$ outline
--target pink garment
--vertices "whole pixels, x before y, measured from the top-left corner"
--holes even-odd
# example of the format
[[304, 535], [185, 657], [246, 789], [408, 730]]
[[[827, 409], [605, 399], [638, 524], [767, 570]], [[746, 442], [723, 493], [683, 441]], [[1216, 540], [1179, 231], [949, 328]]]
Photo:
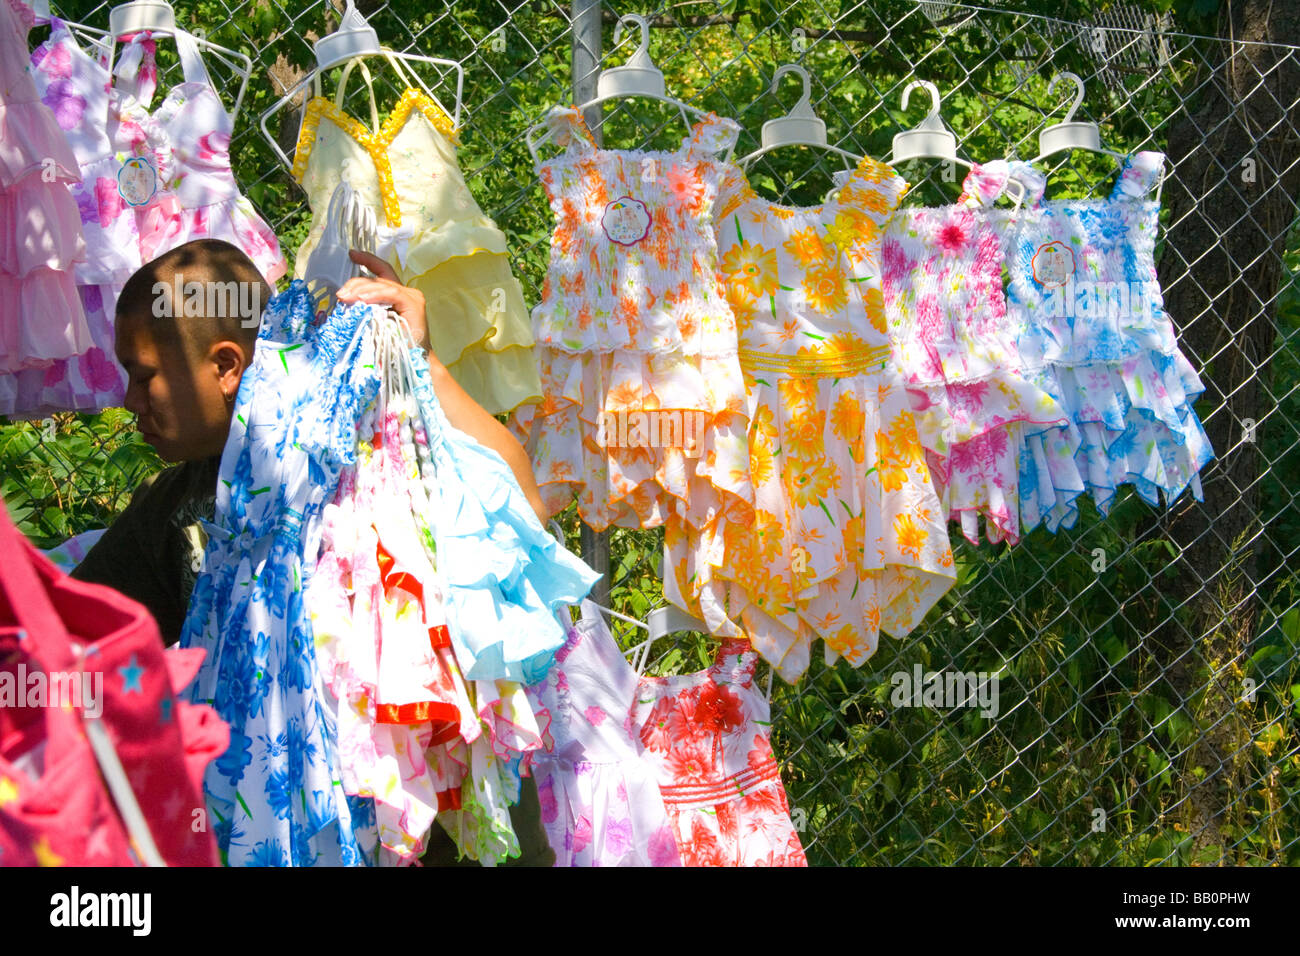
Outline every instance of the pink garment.
[[959, 523], [967, 540], [978, 544], [982, 516], [988, 541], [1019, 541], [1018, 454], [1022, 434], [1036, 434], [1067, 424], [1066, 412], [1049, 393], [1031, 383], [1023, 373], [1014, 324], [1008, 319], [1001, 274], [1001, 243], [985, 211], [1005, 189], [1009, 174], [1008, 163], [997, 161], [970, 169], [958, 204], [943, 208], [900, 208], [888, 223], [882, 248], [882, 286], [895, 356], [906, 379], [928, 464], [946, 514]]
[[753, 682], [757, 655], [745, 640], [727, 640], [720, 645], [712, 668], [680, 677], [640, 677], [637, 697], [629, 716], [628, 730], [637, 735], [658, 770], [661, 793], [673, 827], [682, 859], [686, 866], [807, 866], [806, 858], [793, 823], [769, 739], [770, 707]]
[[532, 765], [540, 800], [542, 822], [556, 857], [555, 866], [682, 866], [679, 851], [659, 790], [656, 766], [645, 758], [639, 737], [629, 732], [624, 719], [637, 694], [637, 676], [624, 657], [594, 604], [583, 602], [581, 619], [567, 629], [567, 639], [545, 681], [528, 690], [536, 712], [548, 711], [552, 720], [547, 752], [534, 755]]
[[39, 375], [54, 362], [76, 355], [91, 345], [90, 329], [74, 284], [73, 265], [86, 254], [76, 204], [68, 188], [79, 181], [77, 162], [63, 136], [54, 114], [41, 100], [36, 86], [27, 70], [27, 11], [0, 0], [0, 225], [0, 374], [0, 415], [21, 412], [16, 375], [27, 369]]
[[145, 262], [190, 239], [208, 237], [228, 240], [245, 251], [271, 283], [285, 273], [285, 264], [274, 235], [239, 192], [230, 169], [228, 144], [231, 121], [213, 88], [192, 37], [179, 30], [175, 37], [185, 78], [153, 113], [147, 111], [156, 87], [155, 42], [148, 34], [137, 34], [120, 49], [117, 89], [103, 61], [82, 49], [66, 23], [52, 19], [50, 39], [31, 55], [32, 77], [74, 152], [81, 180], [71, 187], [85, 235], [85, 259], [75, 267], [77, 287], [89, 328], [90, 344], [72, 356], [17, 375], [13, 401], [16, 413], [37, 418], [59, 410], [91, 411], [122, 404], [127, 380], [114, 355], [114, 316], [117, 298], [127, 278]]

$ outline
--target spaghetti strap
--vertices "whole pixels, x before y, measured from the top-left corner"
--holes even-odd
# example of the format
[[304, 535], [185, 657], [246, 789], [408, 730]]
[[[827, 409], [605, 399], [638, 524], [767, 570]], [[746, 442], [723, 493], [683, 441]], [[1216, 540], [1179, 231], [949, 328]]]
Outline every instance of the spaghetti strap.
[[706, 152], [712, 154], [722, 154], [733, 148], [737, 142], [741, 127], [733, 120], [710, 112], [693, 126], [683, 145], [690, 151]]
[[985, 164], [973, 164], [963, 182], [963, 188], [958, 200], [959, 205], [974, 208], [990, 206], [1003, 195], [1010, 180], [1010, 164], [1004, 160], [995, 160]]
[[1111, 193], [1111, 200], [1145, 200], [1159, 183], [1163, 173], [1165, 158], [1163, 153], [1156, 151], [1142, 151], [1126, 157], [1119, 176]]
[[1008, 163], [1008, 181], [1013, 180], [1020, 184], [1025, 190], [1024, 199], [1024, 205], [1030, 207], [1037, 207], [1042, 205], [1047, 176], [1028, 162], [1019, 160], [1013, 160]]
[[595, 140], [580, 111], [575, 107], [562, 107], [556, 106], [549, 111], [544, 120], [550, 135], [551, 142], [560, 148], [582, 152], [593, 152], [596, 147]]

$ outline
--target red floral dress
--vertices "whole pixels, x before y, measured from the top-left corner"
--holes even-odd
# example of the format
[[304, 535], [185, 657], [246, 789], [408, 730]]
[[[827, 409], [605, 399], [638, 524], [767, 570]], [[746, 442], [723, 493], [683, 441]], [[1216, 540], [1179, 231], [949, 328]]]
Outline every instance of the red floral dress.
[[685, 676], [640, 678], [637, 698], [629, 716], [629, 731], [640, 736], [648, 760], [658, 767], [660, 790], [685, 866], [807, 866], [807, 861], [793, 824], [778, 767], [769, 743], [770, 709], [765, 697], [754, 685], [756, 654], [745, 640], [727, 640], [720, 647], [711, 669]]

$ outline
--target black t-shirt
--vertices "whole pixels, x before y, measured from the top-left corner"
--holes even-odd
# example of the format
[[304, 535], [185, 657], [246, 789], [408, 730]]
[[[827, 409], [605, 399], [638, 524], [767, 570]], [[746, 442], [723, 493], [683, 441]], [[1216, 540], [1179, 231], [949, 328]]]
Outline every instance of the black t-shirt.
[[206, 460], [190, 461], [166, 469], [139, 487], [126, 508], [70, 575], [76, 579], [107, 585], [144, 605], [154, 616], [166, 645], [178, 642], [206, 539], [198, 519], [213, 520], [220, 459], [216, 457]]

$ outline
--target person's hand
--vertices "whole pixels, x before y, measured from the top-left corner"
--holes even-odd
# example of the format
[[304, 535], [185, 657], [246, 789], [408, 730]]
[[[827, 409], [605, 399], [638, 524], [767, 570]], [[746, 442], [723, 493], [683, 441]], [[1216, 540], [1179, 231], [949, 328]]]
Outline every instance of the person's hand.
[[387, 262], [371, 254], [353, 249], [349, 254], [351, 260], [374, 274], [374, 278], [358, 277], [348, 280], [336, 293], [337, 300], [346, 303], [388, 304], [405, 321], [417, 346], [424, 352], [429, 349], [425, 299], [421, 291], [401, 285], [396, 273]]

